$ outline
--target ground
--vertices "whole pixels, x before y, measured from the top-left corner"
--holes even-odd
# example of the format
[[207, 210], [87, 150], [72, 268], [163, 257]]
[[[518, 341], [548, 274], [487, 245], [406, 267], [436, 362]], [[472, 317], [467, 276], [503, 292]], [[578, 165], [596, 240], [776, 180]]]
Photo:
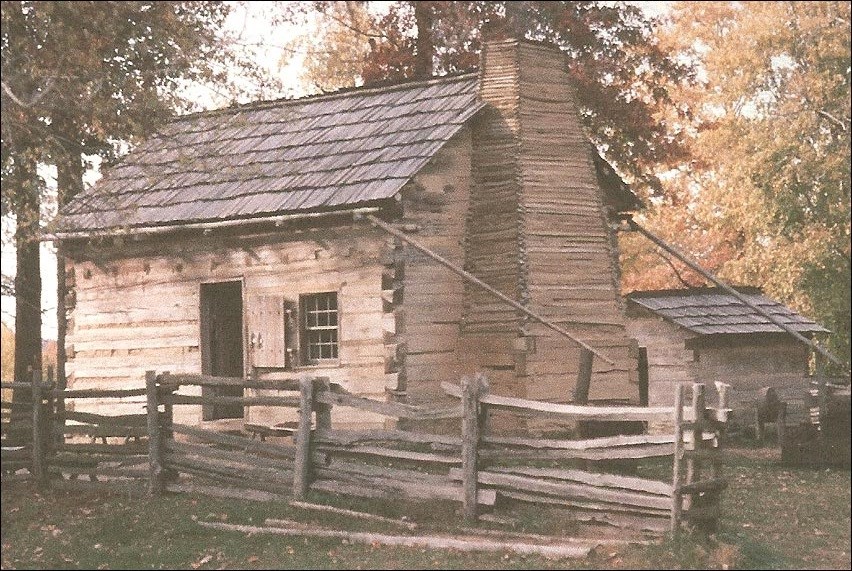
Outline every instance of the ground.
[[[398, 533], [398, 529], [301, 511], [282, 503], [258, 503], [177, 496], [150, 499], [141, 493], [107, 495], [93, 492], [37, 491], [23, 483], [3, 484], [2, 569], [86, 568], [91, 569], [163, 568], [210, 569], [254, 568], [539, 569], [727, 568], [780, 569], [850, 569], [850, 471], [782, 467], [777, 449], [732, 448], [726, 472], [731, 483], [724, 500], [724, 520], [718, 533], [709, 539], [687, 536], [657, 545], [600, 547], [589, 558], [578, 560], [551, 560], [507, 554], [473, 554], [346, 544], [340, 540], [310, 540], [206, 530], [196, 521], [220, 521], [259, 525], [268, 517], [292, 519], [340, 529]], [[334, 501], [339, 505], [398, 517], [406, 512], [423, 526], [424, 534], [451, 531], [462, 523], [453, 506], [427, 505], [412, 508]], [[517, 511], [517, 531], [546, 532], [558, 529], [570, 533], [570, 525], [539, 511]]]

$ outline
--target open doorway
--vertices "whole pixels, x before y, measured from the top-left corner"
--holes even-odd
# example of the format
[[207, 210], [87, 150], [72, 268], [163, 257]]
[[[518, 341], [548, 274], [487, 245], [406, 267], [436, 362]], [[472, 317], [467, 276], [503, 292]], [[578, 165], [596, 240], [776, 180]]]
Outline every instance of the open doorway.
[[[242, 286], [240, 281], [201, 284], [200, 297], [201, 347], [202, 374], [223, 377], [242, 377], [244, 373], [243, 348], [243, 319]], [[243, 418], [243, 405], [216, 404], [202, 406], [202, 420], [213, 420], [229, 418]], [[242, 387], [206, 387], [202, 389], [204, 396], [243, 396]]]

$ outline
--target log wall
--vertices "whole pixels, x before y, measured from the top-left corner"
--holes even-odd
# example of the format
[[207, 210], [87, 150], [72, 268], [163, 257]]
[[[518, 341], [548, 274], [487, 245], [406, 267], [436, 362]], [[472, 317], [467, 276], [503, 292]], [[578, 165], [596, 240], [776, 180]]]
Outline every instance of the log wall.
[[[397, 259], [392, 271], [396, 279], [386, 298], [393, 300], [397, 327], [392, 345], [404, 364], [387, 371], [388, 384], [391, 394], [404, 395], [413, 403], [432, 403], [445, 397], [439, 383], [461, 376], [462, 367], [458, 358], [460, 322], [463, 316], [464, 284], [463, 279], [409, 245], [397, 243]], [[409, 228], [419, 242], [450, 260], [460, 263], [464, 260], [464, 248], [465, 212], [468, 206], [471, 176], [471, 134], [469, 129], [462, 129], [402, 191], [403, 218], [400, 222], [404, 228]]]
[[[263, 296], [277, 296], [284, 300], [297, 301], [300, 294], [337, 291], [340, 316], [340, 360], [328, 366], [296, 367], [296, 371], [330, 377], [356, 393], [384, 397], [384, 377], [387, 355], [384, 331], [387, 318], [382, 302], [382, 259], [386, 257], [387, 239], [380, 231], [348, 225], [315, 229], [284, 227], [272, 233], [250, 236], [192, 235], [177, 239], [157, 239], [99, 248], [78, 249], [68, 264], [73, 279], [75, 302], [72, 307], [68, 330], [69, 386], [73, 388], [120, 388], [142, 384], [146, 368], [181, 373], [201, 373], [199, 304], [201, 283], [238, 280], [243, 282], [244, 331], [259, 330], [263, 324], [249, 322], [254, 307]], [[109, 403], [110, 414], [139, 412], [145, 398], [138, 398]], [[200, 423], [201, 407], [186, 407], [180, 422]], [[264, 423], [283, 419], [268, 418], [260, 408], [249, 413], [248, 420]], [[252, 355], [244, 337], [245, 374], [251, 374]], [[365, 423], [378, 420], [367, 415], [352, 415]], [[260, 374], [271, 378], [284, 373], [272, 370]], [[102, 413], [96, 401], [86, 409]], [[280, 354], [280, 368], [286, 363]]]

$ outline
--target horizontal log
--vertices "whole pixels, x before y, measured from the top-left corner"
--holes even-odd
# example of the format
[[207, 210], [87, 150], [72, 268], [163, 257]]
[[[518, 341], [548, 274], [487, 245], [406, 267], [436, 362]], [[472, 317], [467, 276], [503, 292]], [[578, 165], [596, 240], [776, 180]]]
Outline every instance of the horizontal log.
[[[672, 506], [672, 501], [671, 497], [605, 488], [583, 483], [565, 482], [555, 482], [526, 476], [488, 471], [478, 471], [477, 480], [480, 484], [494, 486], [504, 489], [537, 493], [560, 497], [568, 497], [610, 503], [629, 507], [650, 508], [661, 510], [670, 510]], [[450, 469], [450, 478], [460, 481], [462, 477], [461, 469]]]
[[359, 431], [337, 430], [316, 430], [313, 437], [313, 442], [345, 446], [352, 446], [370, 443], [395, 442], [401, 442], [411, 444], [437, 444], [445, 446], [461, 446], [461, 438], [453, 436], [420, 433], [400, 430], [365, 430]]
[[588, 450], [626, 446], [668, 444], [674, 444], [674, 435], [626, 435], [579, 440], [507, 437], [486, 435], [483, 439], [485, 444], [512, 446], [540, 449]]
[[265, 380], [253, 380], [240, 377], [218, 377], [206, 375], [188, 374], [162, 374], [159, 379], [160, 385], [163, 389], [171, 390], [177, 387], [186, 385], [193, 386], [226, 386], [230, 387], [239, 386], [252, 389], [260, 389], [294, 391], [299, 391], [299, 379]]
[[64, 416], [66, 420], [74, 421], [91, 424], [121, 426], [147, 426], [147, 414], [141, 414], [116, 415], [112, 416], [86, 412], [70, 411], [66, 410]]
[[285, 487], [292, 485], [293, 477], [293, 471], [278, 468], [256, 467], [251, 466], [246, 463], [210, 457], [202, 457], [172, 451], [162, 454], [163, 466], [167, 468], [176, 468], [187, 467], [207, 473], [217, 474], [237, 478], [244, 478], [247, 483], [260, 481], [266, 483], [276, 483]]
[[97, 438], [112, 437], [138, 438], [147, 437], [147, 428], [140, 426], [122, 426], [106, 425], [74, 424], [67, 424], [65, 425], [57, 425], [54, 430], [55, 434], [78, 435], [83, 435]]
[[620, 504], [590, 501], [579, 498], [557, 497], [544, 494], [504, 489], [499, 489], [499, 496], [534, 504], [562, 506], [572, 508], [571, 517], [579, 516], [579, 513], [575, 514], [572, 509], [586, 510], [592, 512], [606, 514], [639, 515], [666, 518], [670, 518], [670, 510], [665, 510]]
[[63, 397], [67, 399], [78, 398], [113, 398], [136, 397], [146, 395], [146, 387], [135, 389], [93, 389], [65, 390], [59, 389], [51, 391], [53, 395], [59, 397]]
[[218, 486], [204, 485], [196, 483], [167, 483], [164, 490], [174, 493], [185, 493], [193, 495], [203, 495], [211, 497], [265, 502], [281, 500], [285, 500], [287, 496], [259, 490], [249, 490], [242, 488], [224, 487]]
[[23, 460], [31, 462], [32, 458], [32, 450], [28, 447], [21, 446], [12, 448], [4, 447], [0, 453], [0, 459], [4, 463], [17, 460]]
[[148, 452], [148, 447], [147, 443], [133, 442], [128, 443], [114, 444], [80, 443], [64, 443], [56, 445], [54, 449], [56, 452], [75, 453], [98, 453], [113, 454], [119, 456], [144, 454]]
[[[392, 525], [412, 530], [417, 529], [417, 524], [413, 522], [390, 518], [374, 514], [330, 506], [299, 501], [290, 501], [289, 506], [309, 511], [315, 511], [323, 513], [331, 513], [348, 517]], [[280, 525], [281, 520], [269, 518], [265, 520], [264, 524], [270, 526]]]
[[[661, 516], [657, 517], [649, 515], [637, 514], [622, 514], [616, 513], [572, 511], [571, 518], [575, 520], [590, 523], [607, 525], [635, 532], [651, 533], [658, 535], [662, 535], [668, 532], [671, 524], [669, 516]], [[629, 539], [628, 542], [633, 543]]]
[[615, 488], [670, 497], [673, 490], [672, 485], [666, 482], [631, 476], [554, 468], [510, 467], [489, 467], [488, 471], [499, 473], [515, 474], [527, 476], [577, 482], [600, 487]]
[[320, 454], [314, 454], [314, 472], [319, 476], [329, 479], [335, 479], [338, 475], [342, 474], [369, 479], [378, 478], [395, 479], [401, 481], [418, 482], [439, 485], [445, 485], [451, 482], [446, 474], [434, 474], [410, 469], [398, 468], [337, 460], [328, 465]]
[[429, 420], [455, 418], [461, 418], [461, 407], [454, 407], [439, 409], [427, 409], [401, 403], [378, 401], [345, 393], [341, 393], [330, 391], [318, 391], [315, 396], [315, 402], [328, 405], [349, 407], [386, 416], [415, 420]]
[[[584, 406], [559, 404], [486, 394], [480, 398], [480, 402], [494, 408], [499, 409], [533, 413], [537, 415], [569, 419], [590, 420], [629, 421], [644, 421], [673, 418], [673, 411], [672, 407], [604, 406]], [[461, 398], [461, 390], [459, 386], [450, 383], [442, 382], [441, 387], [448, 395]]]
[[[340, 495], [378, 499], [399, 500], [400, 496], [400, 488], [391, 488], [377, 487], [373, 485], [362, 485], [340, 480], [319, 479], [312, 482], [310, 487], [313, 490]], [[424, 500], [444, 500], [461, 502], [463, 494], [462, 486], [448, 486], [442, 487], [409, 485], [404, 492], [409, 499]], [[480, 489], [477, 493], [477, 504], [492, 506], [496, 503], [496, 491]]]
[[576, 450], [568, 450], [548, 449], [540, 450], [532, 449], [528, 450], [497, 448], [483, 448], [478, 452], [481, 458], [495, 461], [504, 460], [564, 460], [577, 459], [593, 461], [622, 460], [665, 457], [674, 455], [674, 444], [651, 444], [639, 446], [625, 446], [606, 449]]
[[274, 494], [281, 498], [285, 497], [292, 491], [292, 482], [288, 485], [284, 485], [277, 481], [270, 483], [263, 479], [251, 478], [247, 478], [243, 475], [236, 476], [213, 472], [205, 468], [200, 468], [193, 466], [188, 463], [184, 463], [178, 469], [179, 472], [191, 475], [195, 479], [209, 480], [227, 485], [228, 487], [242, 489], [247, 492], [260, 491]]
[[250, 396], [246, 397], [226, 396], [207, 396], [175, 394], [163, 400], [175, 405], [214, 405], [273, 406], [298, 407], [299, 403], [299, 396]]
[[541, 545], [526, 543], [493, 542], [480, 540], [465, 540], [440, 536], [421, 536], [389, 535], [310, 528], [288, 528], [266, 527], [209, 522], [197, 522], [203, 527], [211, 529], [234, 531], [250, 534], [264, 533], [291, 537], [330, 538], [344, 539], [351, 543], [413, 548], [427, 548], [432, 550], [447, 549], [466, 552], [502, 552], [509, 551], [522, 555], [537, 555], [554, 559], [567, 558], [583, 558], [590, 554], [594, 546], [594, 542], [584, 545]]
[[114, 463], [119, 462], [124, 466], [134, 466], [148, 463], [148, 454], [128, 455], [117, 456], [106, 454], [89, 454], [59, 453], [48, 457], [49, 464], [60, 466], [95, 466], [100, 463]]
[[246, 464], [253, 467], [280, 470], [292, 470], [292, 461], [286, 460], [265, 458], [246, 453], [245, 451], [234, 451], [224, 450], [206, 445], [185, 443], [167, 439], [164, 442], [164, 449], [187, 455], [197, 456], [203, 458], [209, 458], [218, 459]]
[[367, 446], [352, 448], [323, 444], [317, 444], [314, 450], [332, 455], [353, 456], [360, 457], [365, 456], [427, 463], [431, 464], [452, 465], [459, 465], [461, 461], [460, 457], [449, 456], [431, 453], [419, 452], [372, 446]]
[[[14, 381], [2, 381], [0, 384], [0, 388], [9, 389], [15, 389], [19, 388], [28, 389], [32, 389], [34, 385], [32, 382]], [[40, 387], [44, 389], [52, 389], [55, 385], [52, 383], [41, 383]]]
[[190, 436], [204, 441], [231, 446], [249, 452], [253, 452], [276, 458], [293, 459], [295, 455], [295, 447], [291, 445], [285, 445], [267, 442], [262, 442], [243, 437], [220, 433], [180, 424], [173, 424], [171, 429], [174, 433]]

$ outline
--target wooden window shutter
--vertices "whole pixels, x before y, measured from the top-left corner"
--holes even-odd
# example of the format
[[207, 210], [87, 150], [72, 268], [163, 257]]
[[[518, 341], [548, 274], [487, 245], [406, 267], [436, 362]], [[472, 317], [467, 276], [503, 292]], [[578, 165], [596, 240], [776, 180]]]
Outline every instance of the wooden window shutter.
[[250, 362], [253, 367], [276, 368], [283, 368], [287, 365], [286, 338], [284, 300], [282, 296], [254, 296], [248, 299], [249, 350], [250, 356]]
[[284, 299], [283, 302], [285, 335], [284, 333], [285, 349], [285, 365], [287, 370], [292, 370], [299, 362], [299, 341], [298, 337], [299, 325], [299, 318], [297, 313], [298, 303], [292, 300]]

